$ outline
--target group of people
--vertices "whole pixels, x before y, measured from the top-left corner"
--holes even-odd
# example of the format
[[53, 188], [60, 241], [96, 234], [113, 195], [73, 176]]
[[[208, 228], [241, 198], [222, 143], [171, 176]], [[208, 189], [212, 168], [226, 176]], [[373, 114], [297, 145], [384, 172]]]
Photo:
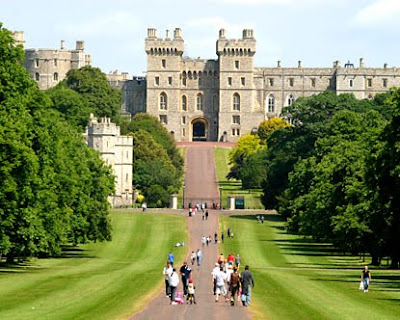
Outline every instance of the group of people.
[[215, 296], [215, 302], [219, 302], [219, 296], [223, 296], [226, 302], [230, 301], [231, 305], [235, 306], [238, 300], [242, 301], [243, 306], [249, 306], [251, 301], [251, 287], [254, 287], [254, 280], [247, 264], [244, 271], [240, 274], [239, 272], [240, 264], [240, 259], [239, 255], [235, 256], [231, 253], [226, 260], [222, 253], [221, 253], [211, 273], [213, 286], [213, 292]]

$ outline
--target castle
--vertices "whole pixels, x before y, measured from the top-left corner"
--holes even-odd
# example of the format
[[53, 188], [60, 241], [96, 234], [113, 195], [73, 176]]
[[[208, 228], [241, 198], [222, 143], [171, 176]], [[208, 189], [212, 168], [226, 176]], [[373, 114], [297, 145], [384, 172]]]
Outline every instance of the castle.
[[[78, 69], [91, 63], [91, 56], [84, 53], [84, 41], [76, 41], [76, 47], [72, 50], [67, 49], [65, 45], [65, 41], [61, 39], [61, 44], [60, 49], [25, 49], [25, 57], [24, 66], [33, 79], [37, 82], [40, 89], [45, 90], [54, 86], [65, 78], [68, 71], [72, 69]], [[25, 41], [23, 31], [16, 31], [12, 33], [16, 44], [24, 47]]]
[[[382, 68], [367, 68], [361, 58], [357, 67], [348, 62], [342, 67], [339, 61], [335, 61], [332, 67], [318, 68], [305, 68], [299, 60], [297, 67], [283, 67], [280, 61], [273, 67], [254, 67], [256, 41], [252, 29], [243, 30], [242, 39], [228, 39], [224, 29], [220, 30], [216, 45], [217, 59], [193, 59], [184, 56], [184, 42], [181, 29], [175, 28], [172, 37], [167, 30], [165, 38], [158, 38], [156, 29], [149, 28], [145, 41], [145, 51], [147, 55], [147, 76], [130, 78], [128, 74], [114, 72], [107, 75], [110, 84], [122, 90], [123, 96], [121, 112], [127, 115], [134, 115], [140, 112], [146, 112], [155, 116], [162, 122], [177, 141], [207, 140], [212, 141], [235, 141], [244, 134], [255, 131], [263, 120], [280, 116], [283, 107], [291, 105], [296, 99], [321, 93], [328, 89], [334, 91], [338, 94], [351, 93], [358, 99], [371, 99], [378, 93], [386, 92], [392, 87], [400, 87], [400, 70], [385, 63]], [[78, 68], [90, 63], [90, 56], [85, 54], [83, 41], [77, 41], [75, 50], [66, 50], [63, 40], [60, 49], [27, 49], [25, 67], [42, 90], [51, 87], [64, 78], [68, 70]], [[23, 33], [17, 32], [13, 34], [17, 43], [24, 44]]]
[[145, 49], [147, 56], [147, 78], [136, 77], [131, 80], [119, 82], [115, 74], [114, 80], [123, 91], [124, 98], [123, 109], [132, 114], [147, 112], [159, 118], [177, 141], [208, 140], [215, 141], [236, 141], [241, 135], [254, 131], [263, 120], [280, 116], [283, 107], [291, 105], [296, 99], [321, 93], [328, 89], [333, 90], [338, 94], [351, 93], [358, 99], [373, 98], [376, 94], [388, 91], [391, 87], [400, 86], [400, 70], [384, 64], [383, 68], [367, 68], [361, 58], [357, 67], [350, 63], [342, 65], [336, 60], [330, 68], [305, 68], [299, 60], [297, 67], [283, 67], [279, 60], [276, 67], [255, 67], [253, 62], [256, 51], [256, 42], [252, 29], [245, 29], [241, 39], [228, 39], [224, 29], [220, 30], [216, 45], [217, 59], [193, 59], [184, 57], [184, 42], [180, 28], [175, 28], [172, 38], [167, 30], [165, 39], [157, 37], [157, 30], [150, 28], [145, 41]]

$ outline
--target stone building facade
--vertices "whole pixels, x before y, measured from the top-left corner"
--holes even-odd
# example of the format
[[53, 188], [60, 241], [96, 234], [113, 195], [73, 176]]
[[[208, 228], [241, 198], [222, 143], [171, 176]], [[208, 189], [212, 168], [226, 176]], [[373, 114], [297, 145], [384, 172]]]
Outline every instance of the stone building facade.
[[351, 93], [358, 99], [373, 98], [376, 94], [388, 91], [391, 87], [400, 86], [400, 69], [390, 67], [386, 64], [381, 68], [367, 68], [361, 58], [358, 67], [348, 62], [343, 66], [336, 60], [331, 67], [319, 68], [305, 68], [299, 60], [298, 67], [283, 67], [280, 61], [273, 67], [254, 67], [254, 57], [256, 50], [256, 42], [252, 29], [243, 30], [242, 39], [227, 39], [224, 28], [220, 30], [216, 45], [217, 59], [193, 59], [184, 57], [184, 41], [180, 29], [176, 28], [171, 37], [168, 31], [165, 38], [158, 38], [156, 29], [149, 29], [145, 41], [145, 49], [147, 56], [147, 78], [137, 78], [118, 84], [124, 93], [124, 109], [132, 114], [147, 112], [159, 118], [178, 141], [206, 140], [217, 141], [236, 141], [241, 135], [254, 131], [263, 120], [280, 116], [283, 107], [290, 105], [298, 98], [321, 93], [328, 89], [333, 90], [338, 94]]
[[110, 121], [110, 118], [102, 118], [98, 119], [91, 115], [86, 132], [86, 137], [88, 146], [100, 152], [100, 154], [105, 164], [111, 166], [116, 177], [115, 184], [115, 194], [109, 197], [109, 201], [113, 207], [127, 206], [132, 205], [133, 201], [133, 138], [130, 136], [120, 136], [120, 127]]
[[[84, 53], [84, 41], [76, 41], [76, 48], [71, 50], [66, 48], [64, 39], [61, 43], [60, 49], [25, 49], [25, 57], [24, 66], [34, 80], [37, 82], [40, 89], [45, 90], [54, 86], [65, 78], [68, 71], [72, 69], [78, 69], [84, 66], [91, 64], [91, 56]], [[24, 36], [24, 32], [20, 31], [14, 31], [13, 36], [17, 44], [24, 46], [25, 42]]]

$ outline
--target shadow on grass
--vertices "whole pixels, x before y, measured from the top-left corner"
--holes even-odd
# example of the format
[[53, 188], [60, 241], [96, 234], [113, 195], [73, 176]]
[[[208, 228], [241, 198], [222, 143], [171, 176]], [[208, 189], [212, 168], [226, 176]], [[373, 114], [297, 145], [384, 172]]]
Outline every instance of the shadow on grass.
[[62, 247], [62, 252], [60, 256], [55, 257], [53, 258], [60, 259], [67, 259], [72, 258], [77, 259], [86, 258], [90, 258], [92, 259], [97, 257], [88, 254], [88, 250], [83, 249], [72, 245], [65, 245], [63, 246]]

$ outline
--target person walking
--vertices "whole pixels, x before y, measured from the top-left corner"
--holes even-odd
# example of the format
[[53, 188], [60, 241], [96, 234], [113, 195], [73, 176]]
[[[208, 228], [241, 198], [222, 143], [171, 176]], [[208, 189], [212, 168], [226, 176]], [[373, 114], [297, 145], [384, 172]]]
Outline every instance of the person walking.
[[197, 266], [200, 266], [201, 264], [202, 256], [202, 252], [199, 248], [196, 253], [197, 262]]
[[224, 243], [224, 234], [222, 231], [221, 236], [221, 242]]
[[220, 265], [217, 263], [215, 263], [215, 267], [213, 269], [211, 274], [212, 276], [213, 290], [213, 294], [216, 295], [216, 276], [217, 274], [220, 270]]
[[218, 242], [218, 236], [217, 232], [215, 232], [214, 237], [215, 244], [219, 243]]
[[262, 215], [261, 218], [261, 223], [263, 224], [265, 219], [264, 215]]
[[196, 304], [195, 295], [195, 286], [193, 280], [194, 279], [189, 279], [188, 284], [188, 293], [187, 302], [189, 305], [189, 301], [191, 305], [192, 303]]
[[186, 260], [181, 267], [180, 270], [180, 271], [182, 282], [183, 292], [186, 297], [187, 295], [187, 290], [188, 280], [190, 279], [191, 271], [192, 271], [190, 267], [187, 263]]
[[239, 269], [241, 261], [239, 254], [237, 254], [235, 260], [236, 265], [238, 269]]
[[167, 257], [168, 258], [168, 262], [172, 263], [171, 264], [172, 267], [174, 263], [174, 254], [171, 252], [170, 252]]
[[372, 278], [371, 277], [370, 271], [368, 270], [368, 266], [365, 266], [364, 269], [361, 274], [361, 281], [363, 281], [363, 285], [364, 293], [368, 292], [369, 284]]
[[225, 296], [223, 297], [226, 298], [226, 294], [227, 294], [225, 285], [227, 278], [226, 280], [226, 275], [224, 271], [223, 273], [223, 267], [220, 267], [219, 273], [218, 271], [215, 276], [216, 280], [215, 302], [218, 302], [219, 298], [219, 295]]
[[237, 267], [234, 267], [233, 272], [230, 277], [229, 284], [230, 282], [231, 301], [231, 305], [234, 306], [236, 305], [237, 301], [237, 296], [240, 286], [240, 276], [237, 270]]
[[208, 216], [209, 216], [208, 210], [206, 210], [205, 215], [206, 220], [208, 220]]
[[203, 248], [205, 244], [206, 244], [207, 240], [205, 236], [202, 236], [201, 241]]
[[230, 226], [229, 228], [228, 226], [227, 233], [228, 238], [230, 238], [231, 234]]
[[163, 275], [165, 276], [165, 280], [166, 296], [169, 297], [171, 296], [171, 289], [169, 283], [169, 279], [173, 271], [173, 269], [170, 262], [168, 261], [165, 267], [164, 266]]
[[197, 256], [195, 252], [193, 251], [192, 250], [191, 257], [191, 262], [192, 266], [193, 266], [196, 260]]
[[175, 305], [177, 304], [175, 301], [175, 295], [177, 287], [179, 283], [179, 277], [177, 273], [175, 268], [173, 268], [173, 270], [169, 278], [169, 284], [171, 292], [171, 294], [170, 298], [171, 302], [169, 302], [173, 305]]
[[245, 271], [242, 272], [240, 279], [241, 279], [242, 295], [245, 295], [245, 299], [241, 299], [244, 306], [248, 307], [250, 305], [251, 299], [251, 287], [255, 288], [254, 287], [254, 280], [247, 264], [245, 267]]

